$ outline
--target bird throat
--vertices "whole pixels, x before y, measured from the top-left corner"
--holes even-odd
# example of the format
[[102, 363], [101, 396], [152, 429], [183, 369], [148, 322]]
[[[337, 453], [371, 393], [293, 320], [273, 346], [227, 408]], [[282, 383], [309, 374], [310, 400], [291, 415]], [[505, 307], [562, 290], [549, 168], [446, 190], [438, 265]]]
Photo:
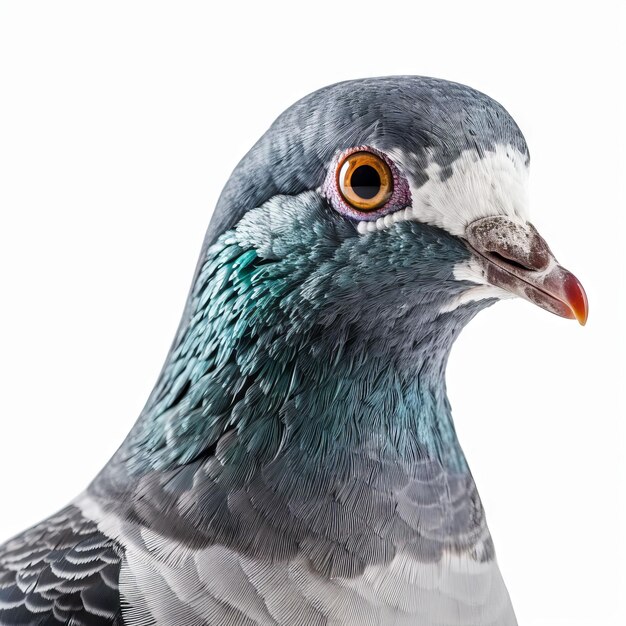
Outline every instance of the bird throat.
[[123, 446], [130, 471], [168, 470], [217, 453], [223, 464], [264, 464], [295, 449], [304, 461], [328, 465], [356, 451], [404, 464], [433, 457], [452, 471], [466, 471], [465, 460], [455, 435], [444, 379], [447, 358], [454, 339], [473, 311], [457, 319], [453, 311], [443, 320], [434, 317], [412, 324], [409, 310], [404, 317], [411, 333], [393, 337], [340, 311], [330, 312], [312, 298], [303, 306], [305, 287], [297, 269], [259, 257], [255, 250], [242, 248], [235, 238], [226, 234], [209, 250], [198, 272], [183, 325], [145, 410]]

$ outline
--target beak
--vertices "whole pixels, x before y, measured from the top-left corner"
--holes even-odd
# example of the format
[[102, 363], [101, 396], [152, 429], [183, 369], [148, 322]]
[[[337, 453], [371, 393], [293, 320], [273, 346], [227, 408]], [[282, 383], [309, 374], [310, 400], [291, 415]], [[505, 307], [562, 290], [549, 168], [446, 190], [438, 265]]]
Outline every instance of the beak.
[[576, 319], [582, 326], [586, 323], [588, 315], [588, 303], [586, 294], [579, 280], [570, 272], [558, 264], [547, 244], [532, 224], [519, 222], [504, 216], [495, 216], [479, 219], [469, 224], [466, 230], [466, 238], [470, 248], [483, 268], [488, 282], [524, 298], [546, 310], [565, 318]]

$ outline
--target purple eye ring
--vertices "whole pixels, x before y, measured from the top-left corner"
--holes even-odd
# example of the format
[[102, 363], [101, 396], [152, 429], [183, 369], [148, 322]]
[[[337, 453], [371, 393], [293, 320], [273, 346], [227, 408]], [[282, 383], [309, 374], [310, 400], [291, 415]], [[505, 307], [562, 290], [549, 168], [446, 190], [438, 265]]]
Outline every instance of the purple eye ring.
[[338, 212], [354, 220], [361, 221], [373, 221], [385, 215], [410, 205], [411, 197], [408, 183], [395, 164], [385, 153], [370, 146], [356, 146], [343, 151], [336, 155], [331, 162], [322, 190], [324, 196]]

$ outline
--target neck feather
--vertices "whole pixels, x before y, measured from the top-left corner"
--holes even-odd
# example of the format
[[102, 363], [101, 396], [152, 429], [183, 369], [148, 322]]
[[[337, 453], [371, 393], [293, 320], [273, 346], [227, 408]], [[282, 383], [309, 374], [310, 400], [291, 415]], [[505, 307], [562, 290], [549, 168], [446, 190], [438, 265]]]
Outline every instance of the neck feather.
[[220, 439], [235, 431], [239, 443], [229, 460], [235, 463], [239, 454], [254, 458], [259, 463], [268, 462], [288, 449], [298, 448], [304, 457], [333, 460], [333, 455], [358, 450], [407, 462], [433, 456], [451, 470], [464, 471], [467, 467], [454, 430], [444, 377], [449, 351], [458, 333], [475, 311], [414, 316], [406, 310], [397, 325], [402, 326], [401, 341], [356, 319], [333, 319], [313, 297], [304, 298], [302, 280], [293, 269], [260, 258], [253, 249], [245, 249], [228, 233], [212, 247], [199, 271], [188, 309], [188, 321], [171, 351], [158, 382], [138, 422], [122, 448], [130, 472], [169, 469], [216, 452]]

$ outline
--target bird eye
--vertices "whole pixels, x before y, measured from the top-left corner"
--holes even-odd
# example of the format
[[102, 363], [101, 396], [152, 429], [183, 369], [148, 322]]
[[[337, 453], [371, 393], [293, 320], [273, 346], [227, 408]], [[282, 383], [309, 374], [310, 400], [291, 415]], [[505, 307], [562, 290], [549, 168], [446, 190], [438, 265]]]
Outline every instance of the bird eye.
[[391, 197], [393, 193], [393, 175], [388, 165], [383, 158], [371, 152], [361, 151], [348, 154], [337, 166], [337, 185], [344, 200], [352, 207], [361, 211], [373, 211], [384, 205]]
[[363, 145], [346, 148], [343, 152], [337, 152], [329, 165], [325, 179], [320, 190], [322, 195], [336, 211], [351, 220], [358, 222], [375, 221], [388, 214], [407, 207], [411, 205], [411, 195], [408, 180], [390, 156], [375, 147]]

